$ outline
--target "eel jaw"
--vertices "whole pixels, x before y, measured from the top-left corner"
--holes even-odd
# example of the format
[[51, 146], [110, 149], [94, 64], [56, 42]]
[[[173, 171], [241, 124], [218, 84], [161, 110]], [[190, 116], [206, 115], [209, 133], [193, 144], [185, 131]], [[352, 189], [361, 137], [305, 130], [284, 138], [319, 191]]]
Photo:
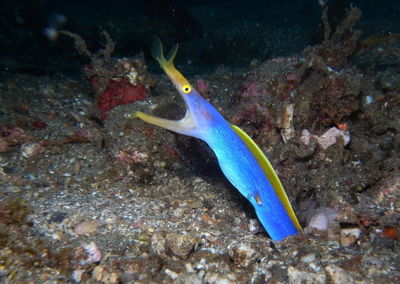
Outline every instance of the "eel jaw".
[[148, 123], [170, 130], [174, 132], [186, 135], [191, 136], [197, 137], [197, 124], [193, 115], [189, 108], [188, 108], [185, 115], [182, 119], [178, 120], [171, 120], [157, 117], [138, 111], [126, 115], [127, 118], [139, 118]]

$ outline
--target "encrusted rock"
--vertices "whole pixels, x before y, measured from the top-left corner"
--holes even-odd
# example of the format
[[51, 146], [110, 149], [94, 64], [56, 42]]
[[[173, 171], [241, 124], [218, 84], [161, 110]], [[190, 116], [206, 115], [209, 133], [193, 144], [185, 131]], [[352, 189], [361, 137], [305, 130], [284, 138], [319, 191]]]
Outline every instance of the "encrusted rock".
[[307, 271], [303, 271], [299, 270], [292, 266], [289, 266], [287, 272], [289, 280], [287, 281], [291, 284], [312, 283], [322, 283], [320, 284], [326, 283], [326, 276], [324, 272], [316, 273], [311, 273]]
[[86, 271], [82, 269], [76, 269], [78, 270], [74, 270], [72, 273], [72, 280], [79, 283], [81, 281], [82, 277], [82, 274]]
[[235, 243], [231, 243], [228, 247], [228, 253], [230, 257], [236, 265], [243, 267], [247, 267], [252, 263], [256, 261], [258, 257], [258, 254], [255, 249], [254, 249], [248, 244], [241, 242], [238, 243], [234, 242]]
[[339, 267], [335, 265], [328, 265], [325, 269], [327, 275], [331, 282], [329, 283], [338, 284], [344, 284], [342, 283], [350, 284], [355, 282], [352, 278], [346, 271]]
[[169, 276], [172, 280], [174, 280], [178, 278], [179, 274], [174, 271], [171, 270], [167, 268], [167, 269], [164, 270], [164, 273]]
[[79, 246], [75, 251], [75, 260], [81, 265], [85, 265], [93, 263], [98, 262], [101, 260], [101, 253], [99, 249], [95, 243], [93, 242], [89, 242], [91, 243], [83, 243], [80, 248]]
[[314, 253], [310, 253], [308, 254], [307, 254], [301, 257], [301, 261], [305, 263], [311, 263], [315, 261], [316, 257]]
[[103, 265], [99, 265], [95, 267], [92, 273], [92, 278], [97, 281], [100, 281], [101, 283], [110, 284], [119, 283], [119, 277], [117, 273], [110, 271], [108, 271], [107, 267]]
[[36, 155], [36, 154], [43, 153], [44, 151], [44, 149], [42, 145], [38, 143], [26, 143], [21, 146], [21, 153], [22, 157], [27, 158], [29, 158]]
[[162, 268], [163, 262], [161, 258], [157, 256], [151, 256], [149, 257], [143, 257], [132, 259], [129, 260], [122, 263], [121, 264], [120, 268], [123, 270], [124, 274], [124, 278], [127, 280], [136, 275], [141, 274], [158, 274], [161, 272]]
[[165, 249], [166, 244], [166, 240], [164, 236], [161, 235], [163, 234], [157, 233], [156, 233], [152, 235], [151, 242], [151, 248], [152, 252], [158, 255], [162, 256], [166, 256]]
[[316, 210], [310, 219], [308, 223], [308, 226], [315, 229], [322, 231], [324, 231], [328, 230], [329, 224], [331, 222], [338, 216], [337, 212], [330, 208], [325, 207], [321, 207]]
[[[169, 275], [167, 271], [166, 273], [171, 277], [171, 276], [174, 277], [175, 275], [175, 278], [173, 282], [173, 284], [200, 284], [204, 283], [196, 273], [186, 273], [180, 274], [178, 275], [177, 273], [173, 272], [173, 275]], [[170, 272], [172, 272], [171, 269]], [[166, 271], [168, 270], [167, 268]]]
[[326, 149], [340, 141], [342, 141], [344, 147], [345, 146], [350, 142], [350, 136], [349, 132], [345, 130], [341, 130], [335, 127], [331, 127], [333, 128], [328, 129], [325, 133], [319, 136], [311, 134], [307, 129], [303, 129], [301, 138], [300, 139], [305, 145], [309, 145], [310, 143], [311, 137], [315, 139], [322, 149], [326, 150]]
[[74, 228], [74, 232], [78, 235], [88, 235], [95, 232], [97, 230], [98, 224], [96, 221], [91, 220], [87, 220], [77, 224]]
[[342, 246], [348, 246], [352, 245], [357, 242], [361, 235], [361, 229], [356, 227], [354, 228], [344, 228], [340, 230], [340, 242]]
[[190, 235], [176, 234], [168, 234], [166, 238], [166, 242], [167, 246], [174, 255], [184, 258], [186, 258], [193, 249], [195, 244], [196, 244], [197, 240], [194, 236]]
[[204, 279], [206, 283], [215, 284], [232, 284], [237, 283], [235, 275], [232, 273], [226, 273], [222, 275], [214, 272], [210, 272], [212, 273], [207, 273]]
[[256, 233], [260, 232], [261, 228], [259, 221], [256, 219], [250, 219], [249, 222], [249, 231], [254, 234], [258, 234]]

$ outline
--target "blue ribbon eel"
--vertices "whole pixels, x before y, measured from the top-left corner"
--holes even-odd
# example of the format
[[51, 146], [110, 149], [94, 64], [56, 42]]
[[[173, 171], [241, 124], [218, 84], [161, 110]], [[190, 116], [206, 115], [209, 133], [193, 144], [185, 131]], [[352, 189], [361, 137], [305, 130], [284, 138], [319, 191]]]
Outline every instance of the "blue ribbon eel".
[[179, 120], [170, 120], [156, 117], [137, 111], [126, 116], [130, 118], [137, 117], [151, 124], [182, 134], [198, 138], [206, 142], [215, 153], [222, 171], [226, 177], [240, 193], [248, 199], [255, 209], [258, 218], [269, 235], [274, 240], [279, 241], [290, 235], [295, 235], [302, 230], [282, 185], [271, 164], [253, 140], [239, 127], [229, 124], [215, 108], [197, 92], [189, 82], [175, 67], [173, 61], [177, 53], [178, 45], [175, 45], [165, 58], [161, 41], [157, 38], [153, 43], [152, 52], [154, 57], [171, 80], [185, 102], [187, 108], [185, 116]]

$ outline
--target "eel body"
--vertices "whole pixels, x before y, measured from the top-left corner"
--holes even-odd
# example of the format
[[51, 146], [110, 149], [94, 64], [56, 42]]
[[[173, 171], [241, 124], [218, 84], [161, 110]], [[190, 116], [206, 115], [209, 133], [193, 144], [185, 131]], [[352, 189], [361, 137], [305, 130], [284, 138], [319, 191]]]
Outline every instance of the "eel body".
[[177, 45], [164, 57], [161, 41], [157, 38], [153, 45], [153, 56], [159, 63], [171, 80], [185, 101], [187, 108], [185, 116], [180, 120], [176, 121], [156, 117], [140, 112], [135, 112], [127, 117], [137, 117], [147, 122], [170, 130], [178, 133], [198, 138], [206, 142], [216, 154], [220, 166], [225, 176], [241, 194], [245, 196], [253, 206], [260, 221], [272, 239], [278, 241], [290, 235], [295, 235], [302, 230], [280, 181], [271, 165], [260, 149], [246, 133], [236, 126], [229, 124], [215, 108], [199, 94], [174, 66], [173, 61], [177, 52]]

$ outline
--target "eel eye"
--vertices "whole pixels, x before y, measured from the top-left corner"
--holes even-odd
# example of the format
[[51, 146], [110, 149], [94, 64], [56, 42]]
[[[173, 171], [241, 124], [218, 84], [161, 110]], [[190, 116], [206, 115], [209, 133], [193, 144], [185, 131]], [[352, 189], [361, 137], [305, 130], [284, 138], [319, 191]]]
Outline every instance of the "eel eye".
[[183, 85], [182, 87], [182, 91], [186, 94], [190, 93], [191, 91], [191, 87], [188, 85]]

